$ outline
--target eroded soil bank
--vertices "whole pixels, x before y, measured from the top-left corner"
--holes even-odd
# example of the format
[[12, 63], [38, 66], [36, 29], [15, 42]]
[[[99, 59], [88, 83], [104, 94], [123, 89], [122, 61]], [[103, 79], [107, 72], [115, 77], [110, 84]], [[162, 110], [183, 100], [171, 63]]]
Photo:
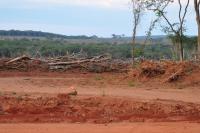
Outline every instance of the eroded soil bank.
[[0, 96], [0, 123], [22, 123], [26, 122], [31, 123], [48, 123], [65, 122], [74, 123], [78, 122], [83, 123], [101, 123], [124, 122], [176, 122], [181, 121], [200, 122], [200, 104], [182, 102], [170, 101], [155, 100], [149, 101], [137, 101], [130, 98], [123, 98], [88, 96], [69, 96], [65, 94], [60, 94], [53, 96], [40, 96], [34, 97], [30, 95], [20, 96], [15, 95], [15, 96], [10, 95], [6, 94], [8, 95]]

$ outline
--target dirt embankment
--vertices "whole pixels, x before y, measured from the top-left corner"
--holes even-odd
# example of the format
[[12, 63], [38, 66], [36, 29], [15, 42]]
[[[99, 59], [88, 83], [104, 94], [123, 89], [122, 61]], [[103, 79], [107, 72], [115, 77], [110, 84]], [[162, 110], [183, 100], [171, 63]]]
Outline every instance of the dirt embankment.
[[0, 96], [0, 123], [8, 123], [12, 122], [16, 123], [21, 122], [32, 122], [36, 123], [47, 122], [79, 122], [83, 123], [87, 122], [92, 123], [99, 123], [122, 122], [124, 121], [129, 122], [143, 122], [147, 121], [156, 122], [186, 121], [199, 122], [200, 120], [200, 105], [192, 103], [175, 102], [165, 101], [151, 101], [147, 102], [143, 101], [136, 101], [132, 99], [104, 97], [85, 97], [81, 96], [75, 97], [70, 97], [64, 94], [60, 94], [56, 96], [51, 96], [46, 97], [44, 96], [40, 97], [22, 96], [13, 96], [9, 95], [5, 96]]

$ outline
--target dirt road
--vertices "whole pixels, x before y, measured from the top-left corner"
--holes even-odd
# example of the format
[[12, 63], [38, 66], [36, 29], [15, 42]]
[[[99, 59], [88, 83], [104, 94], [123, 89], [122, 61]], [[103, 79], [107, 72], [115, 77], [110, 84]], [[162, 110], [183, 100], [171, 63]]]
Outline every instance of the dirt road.
[[[170, 85], [160, 83], [154, 84], [153, 82], [145, 84], [141, 82], [134, 81], [128, 78], [126, 74], [112, 74], [106, 73], [102, 74], [82, 73], [66, 73], [62, 74], [58, 73], [18, 73], [0, 72], [0, 123], [0, 133], [57, 133], [55, 132], [64, 133], [68, 132], [71, 133], [123, 133], [121, 132], [130, 133], [199, 133], [200, 129], [200, 98], [200, 86], [185, 86], [177, 84]], [[73, 98], [59, 99], [56, 94], [65, 94], [73, 86], [78, 92], [78, 96]], [[103, 124], [92, 124], [94, 123], [105, 123]]]
[[131, 123], [133, 124], [127, 123], [123, 123], [119, 124], [100, 125], [88, 124], [0, 124], [0, 133], [199, 133], [200, 129], [200, 124], [192, 123]]
[[200, 103], [200, 99], [198, 98], [200, 95], [200, 86], [194, 86], [196, 87], [191, 86], [171, 85], [164, 84], [154, 85], [153, 83], [147, 84], [140, 83], [136, 81], [132, 81], [131, 79], [126, 79], [126, 75], [122, 74], [93, 74], [89, 73], [85, 74], [77, 74], [69, 73], [65, 74], [53, 73], [46, 73], [48, 74], [42, 73], [38, 74], [26, 73], [19, 73], [15, 75], [11, 73], [4, 73], [0, 75], [0, 91], [3, 92], [8, 91], [6, 92], [39, 93], [48, 93], [52, 94], [59, 93], [66, 93], [71, 86], [75, 87], [79, 93], [79, 95], [102, 96], [102, 95], [111, 96], [126, 97], [133, 98], [137, 100], [155, 100], [157, 99], [162, 100], [183, 101], [185, 102]]

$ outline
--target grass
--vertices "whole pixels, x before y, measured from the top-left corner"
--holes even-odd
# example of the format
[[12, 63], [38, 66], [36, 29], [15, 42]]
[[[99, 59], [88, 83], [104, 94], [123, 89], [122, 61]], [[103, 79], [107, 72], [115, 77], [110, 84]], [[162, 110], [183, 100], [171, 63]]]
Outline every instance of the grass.
[[97, 76], [99, 75], [95, 76], [95, 80], [99, 81], [103, 80], [103, 77], [101, 76]]
[[128, 84], [129, 87], [135, 87], [136, 85], [134, 81], [129, 81]]
[[134, 65], [132, 67], [136, 69], [140, 69], [140, 63], [138, 62], [133, 62], [135, 63], [131, 65]]

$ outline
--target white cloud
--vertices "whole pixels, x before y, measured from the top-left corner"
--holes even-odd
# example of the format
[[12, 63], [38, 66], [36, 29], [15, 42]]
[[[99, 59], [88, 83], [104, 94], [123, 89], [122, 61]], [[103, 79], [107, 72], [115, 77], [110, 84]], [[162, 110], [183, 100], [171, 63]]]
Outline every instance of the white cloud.
[[[32, 8], [45, 7], [49, 7], [66, 6], [68, 5], [73, 6], [84, 6], [98, 8], [118, 9], [130, 9], [131, 6], [130, 5], [131, 0], [0, 0], [0, 6], [3, 7], [9, 7], [9, 5], [12, 9], [13, 7], [18, 8], [24, 7], [25, 8]], [[182, 0], [180, 1], [184, 4], [186, 4], [187, 0]], [[177, 0], [175, 0], [174, 6], [177, 6], [178, 4]], [[189, 3], [192, 4], [193, 2]]]
[[32, 3], [43, 4], [56, 5], [54, 4], [59, 5], [70, 5], [87, 6], [103, 7], [110, 8], [123, 8], [128, 5], [128, 4], [130, 0], [26, 0]]
[[68, 6], [66, 5], [75, 6], [84, 6], [98, 8], [104, 8], [121, 9], [127, 9], [130, 2], [130, 0], [0, 0], [0, 6], [3, 7], [8, 7], [10, 6], [11, 8], [16, 7], [14, 8], [19, 8], [23, 7], [28, 8], [47, 7]]

